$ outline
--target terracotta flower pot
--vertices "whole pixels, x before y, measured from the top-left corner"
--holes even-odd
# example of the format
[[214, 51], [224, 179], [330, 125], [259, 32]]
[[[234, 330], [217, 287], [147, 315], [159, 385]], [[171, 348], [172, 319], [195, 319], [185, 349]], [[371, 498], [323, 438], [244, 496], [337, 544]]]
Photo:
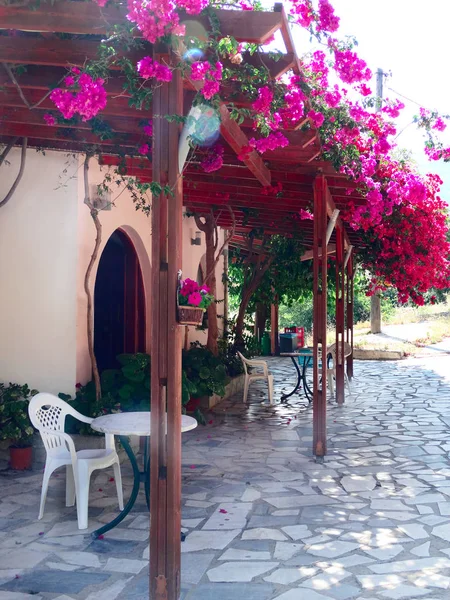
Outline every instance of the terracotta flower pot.
[[187, 404], [185, 406], [186, 411], [189, 412], [194, 412], [200, 406], [201, 398], [195, 398], [191, 397]]
[[184, 325], [201, 325], [203, 319], [204, 309], [192, 306], [183, 305], [178, 307], [178, 320], [179, 324]]
[[9, 448], [10, 452], [10, 468], [14, 470], [27, 470], [31, 469], [32, 465], [32, 446], [24, 447], [14, 447], [12, 446]]

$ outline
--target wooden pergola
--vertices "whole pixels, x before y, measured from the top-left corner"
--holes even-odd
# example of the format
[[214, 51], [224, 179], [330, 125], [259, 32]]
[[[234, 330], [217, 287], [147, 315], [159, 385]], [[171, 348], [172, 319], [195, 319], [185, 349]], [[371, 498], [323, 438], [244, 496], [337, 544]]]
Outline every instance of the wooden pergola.
[[[321, 160], [321, 143], [314, 125], [305, 118], [284, 132], [290, 143], [288, 147], [267, 152], [262, 156], [253, 151], [240, 161], [237, 156], [253, 134], [251, 120], [238, 125], [230, 116], [229, 101], [238, 106], [250, 106], [252, 101], [231, 88], [218, 110], [220, 121], [220, 142], [224, 147], [224, 166], [217, 172], [205, 173], [194, 155], [180, 177], [178, 160], [181, 126], [157, 115], [188, 115], [199, 83], [182, 77], [180, 70], [174, 70], [172, 81], [154, 88], [152, 110], [140, 111], [130, 105], [118, 72], [112, 71], [107, 83], [108, 103], [102, 115], [115, 134], [114, 139], [99, 140], [91, 131], [89, 123], [49, 126], [43, 121], [43, 113], [56, 109], [48, 96], [49, 90], [64, 78], [69, 66], [82, 66], [90, 59], [95, 59], [98, 43], [112, 25], [124, 22], [125, 8], [110, 6], [100, 9], [96, 3], [61, 0], [53, 5], [45, 4], [33, 9], [22, 5], [0, 7], [0, 64], [0, 126], [0, 143], [18, 145], [27, 137], [28, 146], [74, 152], [86, 152], [93, 144], [100, 145], [103, 165], [118, 165], [118, 146], [130, 155], [126, 158], [127, 174], [172, 187], [173, 196], [155, 195], [152, 200], [152, 284], [153, 296], [151, 322], [152, 385], [151, 394], [151, 470], [150, 593], [153, 600], [177, 600], [180, 592], [181, 463], [181, 332], [176, 313], [177, 275], [182, 266], [181, 243], [183, 205], [190, 211], [200, 213], [214, 210], [220, 227], [231, 228], [230, 206], [236, 219], [236, 246], [249, 231], [263, 228], [266, 234], [292, 235], [300, 233], [308, 250], [302, 259], [313, 259], [314, 285], [314, 352], [313, 451], [318, 459], [326, 455], [326, 360], [318, 361], [326, 352], [327, 306], [327, 255], [335, 253], [337, 370], [336, 397], [339, 404], [344, 404], [344, 341], [353, 344], [353, 255], [363, 243], [357, 233], [347, 228], [335, 211], [344, 211], [349, 203], [364, 204], [366, 200], [357, 192], [356, 185], [337, 173], [330, 163]], [[302, 73], [283, 5], [276, 5], [273, 12], [216, 10], [223, 36], [233, 36], [237, 41], [263, 44], [279, 31], [285, 48], [278, 61], [258, 53], [243, 56], [244, 61], [267, 66], [273, 79], [289, 72]], [[171, 48], [143, 43], [142, 49], [129, 57], [135, 62], [147, 54], [169, 65], [176, 65], [180, 56]], [[136, 155], [136, 147], [142, 142], [141, 121], [153, 116], [153, 145], [151, 162]], [[282, 193], [279, 198], [267, 193], [267, 187], [282, 184]], [[314, 220], [301, 219], [298, 214], [301, 209], [313, 212]], [[11, 67], [26, 66], [25, 71], [11, 78]], [[353, 363], [351, 355], [347, 360], [348, 375], [352, 377]]]

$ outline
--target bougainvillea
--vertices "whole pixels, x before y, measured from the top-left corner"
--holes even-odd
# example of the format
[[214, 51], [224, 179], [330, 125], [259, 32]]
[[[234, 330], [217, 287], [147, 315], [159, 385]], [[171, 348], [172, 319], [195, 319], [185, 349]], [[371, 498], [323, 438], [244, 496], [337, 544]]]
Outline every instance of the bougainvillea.
[[205, 156], [201, 161], [200, 164], [204, 171], [208, 173], [216, 171], [220, 169], [223, 165], [223, 161], [224, 147], [218, 144], [208, 150]]
[[80, 73], [78, 69], [72, 69], [72, 75], [65, 78], [65, 84], [69, 89], [56, 88], [51, 92], [50, 97], [62, 114], [65, 119], [70, 119], [77, 113], [81, 116], [83, 121], [90, 120], [106, 107], [107, 101], [107, 95], [104, 86], [104, 80], [100, 78], [94, 80], [88, 73]]
[[[427, 288], [448, 286], [450, 247], [446, 240], [446, 206], [439, 197], [440, 179], [434, 176], [422, 177], [405, 161], [392, 158], [397, 133], [395, 121], [404, 106], [398, 99], [378, 101], [374, 98], [369, 84], [372, 74], [366, 63], [356, 52], [356, 41], [350, 38], [338, 39], [339, 20], [330, 0], [290, 0], [291, 19], [318, 41], [322, 49], [311, 52], [301, 59], [301, 75], [289, 71], [277, 79], [270, 78], [267, 67], [257, 68], [248, 61], [248, 55], [258, 50], [256, 46], [220, 36], [220, 28], [208, 12], [205, 19], [214, 31], [196, 46], [180, 21], [180, 14], [197, 15], [205, 9], [221, 7], [221, 0], [127, 0], [128, 43], [138, 35], [153, 44], [171, 35], [180, 37], [189, 48], [186, 59], [180, 54], [179, 67], [198, 93], [194, 105], [202, 105], [202, 114], [216, 111], [221, 102], [230, 103], [232, 117], [240, 122], [246, 117], [253, 127], [253, 133], [236, 154], [239, 160], [246, 161], [254, 151], [262, 155], [288, 146], [289, 140], [284, 130], [311, 129], [320, 135], [322, 154], [320, 159], [330, 161], [336, 170], [355, 182], [348, 193], [347, 209], [341, 215], [353, 229], [361, 231], [367, 242], [363, 256], [364, 264], [373, 274], [372, 292], [379, 287], [396, 286], [401, 302], [410, 298], [419, 305]], [[115, 46], [103, 60], [101, 71], [73, 68], [61, 86], [53, 91], [50, 96], [66, 120], [78, 115], [84, 120], [90, 120], [105, 108], [107, 99], [104, 82], [97, 74], [108, 77], [109, 63], [116, 61], [116, 68], [122, 68]], [[449, 117], [430, 110], [421, 109], [415, 123], [426, 135], [426, 152], [431, 160], [450, 160], [450, 150], [439, 139]], [[171, 81], [173, 68], [145, 56], [135, 66], [127, 64], [137, 81], [126, 89], [140, 89]], [[216, 144], [208, 149], [202, 148], [197, 160], [205, 172], [220, 170], [223, 165], [224, 146]], [[259, 0], [232, 0], [223, 4], [225, 8], [262, 9]], [[152, 122], [140, 126], [146, 138], [140, 139], [139, 154], [149, 156]], [[246, 96], [248, 108], [242, 110], [229, 100], [232, 89]], [[262, 195], [276, 195], [283, 192], [275, 183], [262, 189]], [[354, 203], [351, 195], [355, 183], [359, 197], [365, 196], [365, 203]], [[311, 213], [302, 209], [297, 216], [300, 220], [314, 218]], [[49, 126], [57, 123], [52, 114], [48, 113], [43, 117]], [[103, 7], [107, 0], [96, 0]], [[206, 127], [200, 121], [196, 128]]]

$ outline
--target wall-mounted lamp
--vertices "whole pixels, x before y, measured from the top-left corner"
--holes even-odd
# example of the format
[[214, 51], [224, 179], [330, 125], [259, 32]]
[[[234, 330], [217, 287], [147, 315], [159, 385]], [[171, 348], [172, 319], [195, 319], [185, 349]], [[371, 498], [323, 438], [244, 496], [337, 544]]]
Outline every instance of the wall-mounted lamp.
[[195, 245], [200, 246], [201, 244], [201, 232], [199, 231], [195, 231], [195, 237], [192, 237], [192, 232], [191, 235], [191, 245]]

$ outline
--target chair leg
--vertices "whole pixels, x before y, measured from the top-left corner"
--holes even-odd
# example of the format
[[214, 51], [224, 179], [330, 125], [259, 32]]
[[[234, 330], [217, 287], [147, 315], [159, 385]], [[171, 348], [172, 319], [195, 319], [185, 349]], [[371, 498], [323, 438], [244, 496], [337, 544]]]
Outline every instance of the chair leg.
[[246, 403], [247, 401], [248, 392], [249, 386], [249, 379], [247, 375], [245, 378], [244, 389], [243, 402]]
[[40, 508], [38, 518], [39, 520], [43, 518], [44, 510], [47, 494], [50, 477], [54, 469], [53, 470], [49, 464], [47, 458], [43, 477], [41, 493]]
[[271, 374], [269, 374], [267, 378], [268, 382], [268, 388], [269, 402], [271, 406], [273, 404], [274, 386], [274, 376]]
[[119, 460], [117, 457], [117, 462], [113, 464], [114, 474], [119, 505], [119, 509], [122, 510], [124, 506], [123, 501], [123, 492], [122, 485], [121, 470]]
[[327, 371], [327, 374], [328, 384], [330, 391], [330, 395], [334, 395], [333, 373], [333, 372], [331, 369]]
[[73, 469], [72, 465], [66, 465], [66, 507], [71, 507], [75, 505], [76, 493], [75, 487], [75, 483]]
[[76, 498], [77, 509], [78, 529], [88, 529], [88, 512], [89, 496], [90, 478], [91, 472], [87, 465], [83, 465], [83, 461], [78, 461], [76, 476], [77, 478], [77, 500]]
[[347, 373], [344, 373], [345, 381], [347, 385], [350, 396], [352, 392], [349, 379]]

